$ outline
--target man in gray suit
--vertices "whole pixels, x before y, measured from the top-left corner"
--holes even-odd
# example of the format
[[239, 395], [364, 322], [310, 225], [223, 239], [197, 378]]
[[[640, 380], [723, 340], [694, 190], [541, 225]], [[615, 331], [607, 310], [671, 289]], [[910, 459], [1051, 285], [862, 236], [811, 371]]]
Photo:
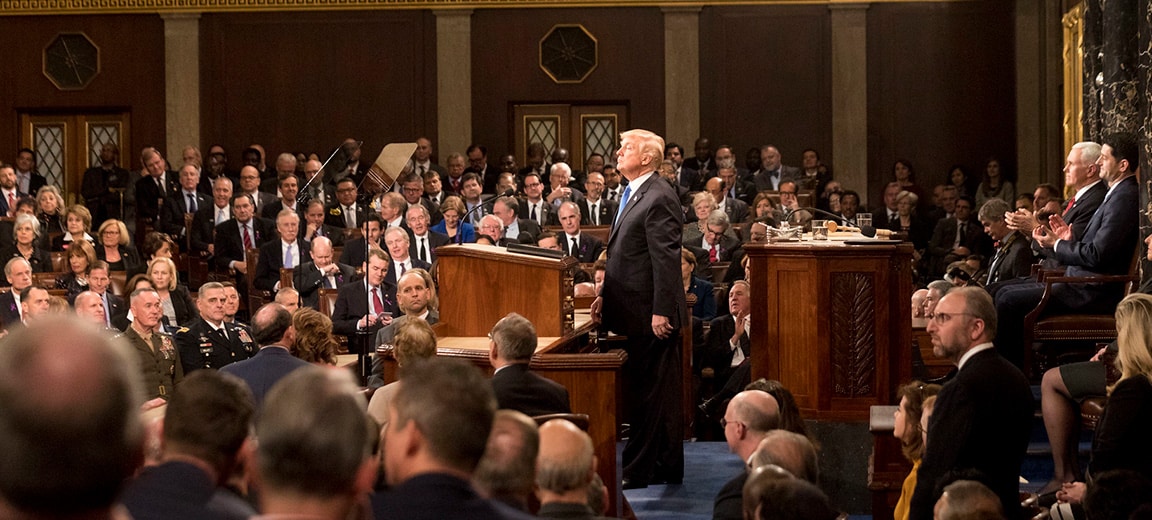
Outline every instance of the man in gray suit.
[[[438, 321], [438, 311], [431, 306], [435, 298], [435, 289], [429, 273], [422, 269], [411, 269], [401, 276], [397, 283], [397, 302], [404, 315], [395, 318], [391, 324], [379, 330], [376, 337], [376, 345], [391, 344], [399, 327], [405, 320], [414, 319], [421, 319], [434, 326]], [[384, 385], [383, 374], [384, 363], [382, 357], [374, 355], [372, 365], [372, 373], [368, 381], [368, 385], [373, 388], [378, 388]]]
[[799, 168], [791, 166], [785, 166], [781, 164], [781, 154], [774, 145], [765, 145], [760, 149], [761, 159], [761, 168], [753, 174], [753, 177], [757, 191], [772, 190], [778, 190], [781, 182], [789, 180], [796, 180], [801, 174]]

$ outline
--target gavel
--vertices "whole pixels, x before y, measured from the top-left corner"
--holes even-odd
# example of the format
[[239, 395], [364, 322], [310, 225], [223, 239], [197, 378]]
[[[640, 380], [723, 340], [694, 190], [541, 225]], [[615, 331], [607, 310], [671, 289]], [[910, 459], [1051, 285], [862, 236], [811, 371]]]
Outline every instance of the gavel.
[[825, 225], [829, 232], [835, 232], [839, 231], [850, 232], [856, 232], [870, 238], [878, 236], [887, 238], [892, 236], [893, 231], [886, 229], [878, 229], [871, 226], [864, 226], [860, 228], [849, 226], [840, 226], [837, 222], [830, 220], [826, 220]]

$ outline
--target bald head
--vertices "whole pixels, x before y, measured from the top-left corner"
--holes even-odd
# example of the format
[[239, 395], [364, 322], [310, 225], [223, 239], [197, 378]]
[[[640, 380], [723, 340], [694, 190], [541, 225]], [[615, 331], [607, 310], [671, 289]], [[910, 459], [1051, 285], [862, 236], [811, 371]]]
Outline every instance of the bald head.
[[558, 494], [562, 494], [577, 491], [582, 495], [591, 480], [594, 469], [594, 447], [589, 435], [567, 420], [555, 419], [544, 424], [539, 428], [540, 446], [537, 461], [537, 472], [536, 483], [541, 491]]
[[77, 295], [74, 301], [74, 306], [76, 314], [82, 318], [100, 327], [104, 326], [105, 313], [103, 303], [101, 296], [91, 291], [84, 291]]
[[772, 430], [766, 434], [754, 453], [750, 458], [750, 467], [758, 467], [773, 464], [787, 470], [796, 477], [814, 483], [818, 483], [818, 462], [815, 447], [807, 437], [796, 433], [784, 430]]
[[749, 390], [737, 394], [729, 403], [724, 417], [725, 423], [725, 438], [731, 450], [745, 460], [753, 453], [766, 433], [778, 427], [779, 423], [779, 406], [773, 396], [760, 390]]

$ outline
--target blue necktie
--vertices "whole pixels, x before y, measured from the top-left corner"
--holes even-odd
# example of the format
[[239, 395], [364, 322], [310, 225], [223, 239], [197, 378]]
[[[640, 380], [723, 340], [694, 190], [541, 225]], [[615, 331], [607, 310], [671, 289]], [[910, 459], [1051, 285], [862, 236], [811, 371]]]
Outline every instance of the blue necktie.
[[292, 259], [292, 250], [290, 245], [285, 251], [285, 255], [283, 265], [283, 267], [288, 268], [293, 268]]
[[621, 197], [621, 201], [616, 218], [616, 224], [620, 221], [622, 215], [629, 200], [631, 192], [631, 185], [627, 185]]

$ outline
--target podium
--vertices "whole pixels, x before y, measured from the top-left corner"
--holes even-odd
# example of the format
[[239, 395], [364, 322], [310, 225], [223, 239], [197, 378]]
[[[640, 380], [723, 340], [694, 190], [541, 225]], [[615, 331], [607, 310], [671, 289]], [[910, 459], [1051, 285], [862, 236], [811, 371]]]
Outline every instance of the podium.
[[[621, 516], [623, 511], [620, 485], [622, 473], [616, 450], [617, 426], [621, 419], [621, 369], [628, 355], [619, 349], [600, 352], [594, 325], [587, 310], [575, 310], [571, 269], [578, 264], [574, 258], [554, 259], [509, 252], [503, 247], [472, 244], [437, 247], [440, 296], [439, 321], [434, 327], [438, 340], [437, 355], [467, 360], [489, 373], [492, 369], [488, 358], [489, 340], [487, 335], [496, 322], [510, 312], [517, 312], [532, 322], [537, 329], [538, 345], [530, 365], [533, 371], [568, 388], [572, 412], [589, 416], [588, 434], [592, 437], [600, 475], [606, 485], [610, 516]], [[376, 353], [385, 359], [384, 379], [389, 382], [396, 379], [396, 364], [390, 346], [379, 346]]]
[[751, 318], [751, 376], [778, 380], [792, 392], [806, 419], [852, 422], [868, 420], [870, 406], [891, 404], [898, 385], [911, 379], [911, 337], [910, 298], [912, 291], [911, 260], [913, 249], [910, 243], [881, 240], [849, 244], [841, 241], [749, 243], [744, 247], [749, 259], [752, 311]]

